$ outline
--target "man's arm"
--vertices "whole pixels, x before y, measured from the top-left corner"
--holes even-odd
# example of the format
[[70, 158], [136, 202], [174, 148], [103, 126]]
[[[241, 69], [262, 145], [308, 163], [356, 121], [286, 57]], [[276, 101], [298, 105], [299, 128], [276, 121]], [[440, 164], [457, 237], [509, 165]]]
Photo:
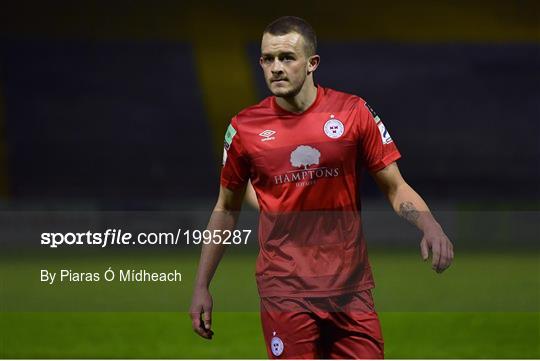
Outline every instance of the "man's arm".
[[252, 207], [258, 210], [259, 206], [257, 196], [251, 181], [249, 181], [247, 186], [245, 194], [245, 201]]
[[402, 217], [420, 229], [423, 233], [423, 237], [420, 245], [422, 258], [427, 261], [429, 254], [429, 248], [432, 252], [432, 268], [439, 273], [443, 271], [450, 266], [454, 256], [452, 243], [445, 234], [440, 225], [437, 223], [423, 199], [405, 182], [400, 173], [396, 163], [391, 163], [390, 165], [372, 175], [379, 187], [388, 198], [394, 210]]
[[[209, 289], [210, 282], [214, 275], [220, 261], [225, 251], [225, 245], [210, 243], [211, 244], [203, 245], [198, 269], [195, 284], [190, 313], [192, 324], [194, 331], [204, 338], [211, 339], [213, 334], [211, 327], [211, 315], [213, 302]], [[222, 231], [227, 230], [233, 231], [236, 225], [245, 191], [245, 187], [233, 191], [221, 186], [219, 196], [209, 221], [207, 229], [211, 231], [218, 230]]]

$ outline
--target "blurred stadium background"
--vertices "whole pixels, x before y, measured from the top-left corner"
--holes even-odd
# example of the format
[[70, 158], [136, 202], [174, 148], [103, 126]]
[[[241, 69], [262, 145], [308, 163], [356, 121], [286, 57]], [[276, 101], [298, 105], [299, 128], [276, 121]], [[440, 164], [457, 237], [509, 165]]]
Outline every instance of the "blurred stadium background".
[[[184, 250], [176, 256], [158, 252], [113, 255], [117, 262], [145, 262], [165, 268], [176, 263], [184, 265], [186, 282], [178, 292], [178, 312], [100, 312], [104, 308], [46, 313], [37, 306], [16, 310], [8, 302], [41, 300], [42, 286], [34, 286], [14, 296], [10, 287], [36, 277], [27, 271], [66, 260], [56, 254], [31, 252], [37, 239], [17, 233], [27, 225], [22, 221], [8, 233], [16, 214], [31, 211], [196, 211], [207, 216], [217, 194], [224, 131], [232, 115], [268, 95], [257, 64], [260, 35], [266, 24], [280, 15], [300, 15], [317, 29], [322, 63], [314, 78], [321, 85], [357, 94], [367, 100], [383, 118], [404, 157], [398, 164], [407, 179], [442, 218], [458, 224], [450, 232], [459, 251], [455, 266], [442, 276], [432, 275], [426, 265], [420, 264], [414, 231], [406, 240], [388, 236], [374, 217], [367, 233], [377, 285], [375, 296], [380, 306], [388, 358], [540, 358], [540, 272], [538, 212], [540, 201], [540, 4], [535, 1], [414, 1], [410, 2], [318, 1], [288, 3], [285, 7], [272, 3], [148, 1], [21, 1], [6, 3], [0, 15], [0, 203], [1, 219], [0, 354], [1, 358], [253, 358], [266, 357], [256, 309], [225, 308], [215, 316], [216, 339], [209, 343], [193, 335], [186, 313], [198, 250]], [[256, 297], [253, 275], [255, 249], [229, 252], [214, 283], [216, 304], [231, 302], [228, 297]], [[363, 187], [365, 211], [389, 208], [368, 177]], [[106, 260], [83, 256], [88, 268], [105, 266]], [[67, 303], [72, 294], [57, 293], [55, 297]], [[406, 307], [386, 306], [403, 297]], [[140, 301], [152, 302], [150, 290]], [[428, 297], [441, 306], [429, 308]], [[402, 280], [404, 269], [411, 284]], [[230, 287], [231, 277], [240, 288]]]

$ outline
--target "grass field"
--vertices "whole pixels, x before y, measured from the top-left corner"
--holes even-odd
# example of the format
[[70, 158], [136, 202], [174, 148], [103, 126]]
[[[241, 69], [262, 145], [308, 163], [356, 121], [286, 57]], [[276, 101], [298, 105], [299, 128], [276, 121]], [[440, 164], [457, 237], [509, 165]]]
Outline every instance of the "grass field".
[[[143, 265], [164, 270], [176, 264], [183, 270], [184, 280], [172, 290], [141, 287], [126, 289], [98, 285], [94, 287], [47, 287], [30, 281], [39, 277], [37, 272], [44, 262], [31, 257], [2, 258], [1, 271], [3, 281], [0, 296], [3, 311], [0, 315], [0, 357], [5, 358], [267, 358], [256, 308], [256, 291], [253, 277], [254, 255], [232, 252], [225, 257], [214, 282], [213, 291], [216, 310], [213, 325], [216, 334], [212, 341], [203, 340], [192, 332], [187, 311], [197, 256], [191, 255], [151, 254], [119, 255], [68, 261], [71, 268], [100, 269], [111, 264], [128, 266]], [[372, 265], [377, 283], [375, 297], [382, 323], [387, 358], [540, 358], [540, 264], [537, 252], [499, 252], [488, 254], [462, 252], [451, 269], [441, 275], [433, 273], [427, 264], [422, 263], [415, 252], [388, 252], [381, 250], [371, 252]], [[26, 312], [39, 309], [36, 305], [54, 301], [60, 308], [93, 312]], [[137, 299], [125, 307], [148, 312], [101, 312], [112, 309], [122, 311], [126, 293]], [[48, 267], [66, 264], [67, 260], [59, 256], [46, 262]], [[110, 308], [104, 307], [103, 298], [96, 295], [104, 294]], [[168, 297], [167, 302], [156, 303], [155, 298]], [[120, 294], [125, 296], [119, 301], [113, 298]]]

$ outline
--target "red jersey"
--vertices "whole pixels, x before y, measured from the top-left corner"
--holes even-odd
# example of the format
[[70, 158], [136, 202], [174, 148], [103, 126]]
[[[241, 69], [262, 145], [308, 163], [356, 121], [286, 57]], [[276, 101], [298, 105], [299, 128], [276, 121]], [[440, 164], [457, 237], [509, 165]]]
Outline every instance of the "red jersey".
[[259, 235], [260, 248], [256, 269], [256, 275], [260, 296], [324, 297], [368, 289], [374, 286], [360, 219], [359, 183], [362, 168], [375, 173], [399, 158], [400, 154], [380, 119], [360, 97], [318, 86], [315, 102], [300, 115], [281, 109], [272, 95], [258, 104], [245, 109], [233, 118], [226, 133], [221, 185], [233, 190], [243, 186], [250, 178], [260, 204]]

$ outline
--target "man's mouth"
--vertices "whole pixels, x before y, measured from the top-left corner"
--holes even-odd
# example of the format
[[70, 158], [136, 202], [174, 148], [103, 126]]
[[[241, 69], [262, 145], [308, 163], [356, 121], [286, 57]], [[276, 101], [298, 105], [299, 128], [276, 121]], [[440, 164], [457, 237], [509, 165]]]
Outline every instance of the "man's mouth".
[[275, 79], [271, 80], [271, 82], [275, 82], [286, 81], [286, 79]]

